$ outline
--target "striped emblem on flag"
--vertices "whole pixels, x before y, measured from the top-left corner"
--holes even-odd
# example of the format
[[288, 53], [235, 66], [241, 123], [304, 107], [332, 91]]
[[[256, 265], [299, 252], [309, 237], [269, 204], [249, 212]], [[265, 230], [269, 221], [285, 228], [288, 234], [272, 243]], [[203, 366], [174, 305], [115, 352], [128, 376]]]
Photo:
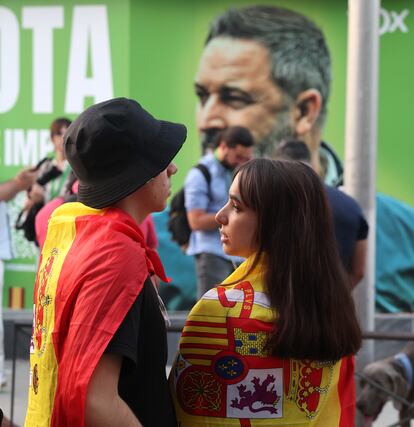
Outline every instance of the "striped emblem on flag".
[[180, 343], [180, 351], [181, 353], [187, 361], [194, 365], [211, 366], [211, 361], [218, 352], [228, 349], [228, 340], [226, 324], [225, 322], [213, 322], [192, 320], [185, 323]]

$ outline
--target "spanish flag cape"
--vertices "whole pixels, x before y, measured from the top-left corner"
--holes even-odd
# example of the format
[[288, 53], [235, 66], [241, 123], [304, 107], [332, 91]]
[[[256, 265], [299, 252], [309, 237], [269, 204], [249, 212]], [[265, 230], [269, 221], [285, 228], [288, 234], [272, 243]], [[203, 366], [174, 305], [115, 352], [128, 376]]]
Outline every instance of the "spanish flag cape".
[[264, 348], [274, 317], [265, 289], [259, 265], [245, 277], [250, 260], [246, 260], [222, 285], [208, 291], [190, 312], [180, 340], [178, 354], [172, 368], [169, 379], [175, 405], [178, 424], [182, 427], [221, 426], [239, 426], [350, 427], [354, 425], [355, 406], [354, 363], [352, 356], [336, 362], [321, 362], [309, 360], [278, 359], [269, 355]]
[[55, 210], [50, 220], [46, 239], [42, 252], [34, 292], [34, 321], [30, 360], [30, 384], [26, 426], [84, 427], [84, 410], [87, 387], [93, 372], [106, 347], [140, 292], [149, 274], [154, 273], [166, 281], [164, 270], [156, 252], [146, 247], [142, 233], [138, 226], [128, 214], [116, 208], [99, 210], [90, 208], [80, 203], [67, 203]]

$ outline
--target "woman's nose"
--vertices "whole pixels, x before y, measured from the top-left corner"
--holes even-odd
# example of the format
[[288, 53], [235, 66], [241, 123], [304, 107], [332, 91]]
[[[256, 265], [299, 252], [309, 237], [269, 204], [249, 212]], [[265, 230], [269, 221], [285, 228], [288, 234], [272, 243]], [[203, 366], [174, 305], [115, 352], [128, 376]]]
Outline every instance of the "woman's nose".
[[221, 225], [225, 225], [227, 221], [226, 218], [225, 212], [225, 208], [224, 207], [218, 211], [215, 217], [216, 222]]

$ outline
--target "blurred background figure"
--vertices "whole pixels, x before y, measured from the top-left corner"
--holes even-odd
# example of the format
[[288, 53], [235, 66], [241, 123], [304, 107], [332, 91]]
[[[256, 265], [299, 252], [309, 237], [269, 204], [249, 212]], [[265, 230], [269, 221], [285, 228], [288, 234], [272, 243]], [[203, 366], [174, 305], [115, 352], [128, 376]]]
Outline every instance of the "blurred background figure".
[[[27, 197], [22, 210], [17, 219], [16, 224], [16, 228], [22, 230], [27, 240], [32, 241], [39, 245], [36, 235], [36, 218], [40, 210], [50, 202], [56, 200], [47, 210], [49, 214], [46, 218], [45, 214], [41, 217], [47, 219], [52, 211], [51, 206], [56, 207], [73, 196], [72, 186], [76, 178], [71, 171], [69, 163], [67, 162], [63, 148], [63, 141], [64, 135], [71, 122], [68, 118], [58, 118], [52, 122], [50, 129], [50, 135], [54, 148], [54, 158], [47, 157], [41, 160], [36, 167], [38, 171], [37, 177], [35, 182], [28, 191]], [[42, 228], [47, 228], [47, 220], [46, 227]]]
[[13, 258], [7, 210], [6, 202], [12, 199], [21, 191], [27, 190], [35, 181], [37, 173], [34, 169], [24, 169], [15, 176], [14, 178], [0, 184], [0, 390], [6, 386], [7, 382], [4, 370], [4, 358], [5, 360], [4, 345], [3, 306], [3, 302], [2, 298], [3, 294], [4, 278], [4, 261], [9, 260]]
[[76, 201], [77, 197], [78, 187], [78, 181], [76, 177], [72, 171], [70, 172], [69, 178], [65, 186], [64, 196], [59, 196], [51, 200], [44, 205], [36, 214], [34, 219], [36, 239], [36, 243], [38, 244], [40, 251], [46, 238], [48, 223], [50, 217], [54, 210], [58, 207], [64, 203], [68, 202], [72, 202]]
[[[325, 185], [325, 189], [327, 194], [333, 218], [335, 235], [343, 265], [347, 271], [351, 288], [355, 287], [364, 275], [367, 249], [368, 225], [361, 208], [355, 200], [343, 192], [329, 185]], [[286, 160], [297, 160], [311, 165], [311, 157], [309, 149], [303, 141], [297, 140], [287, 140], [278, 145], [273, 154], [273, 159]]]
[[65, 195], [61, 193], [66, 190], [65, 184], [69, 178], [71, 169], [65, 157], [63, 146], [63, 141], [64, 135], [71, 122], [68, 118], [58, 118], [51, 123], [50, 130], [50, 135], [54, 148], [54, 158], [45, 160], [39, 169], [38, 176], [36, 182], [32, 187], [28, 195], [28, 205], [40, 202], [46, 203], [56, 197]]
[[234, 169], [250, 160], [253, 156], [254, 140], [249, 130], [240, 126], [234, 126], [216, 134], [214, 142], [214, 151], [208, 150], [199, 162], [207, 171], [210, 178], [209, 183], [203, 172], [197, 167], [192, 168], [187, 175], [185, 182], [185, 205], [189, 225], [192, 230], [187, 251], [187, 255], [195, 255], [195, 259], [197, 279], [197, 293], [199, 297], [212, 287], [219, 283], [234, 270], [234, 262], [240, 262], [240, 259], [226, 255], [223, 251], [215, 215], [226, 203]]
[[37, 175], [37, 171], [33, 168], [29, 168], [21, 171], [13, 178], [0, 184], [0, 202], [8, 201], [15, 197], [18, 193], [22, 191], [27, 190], [33, 185], [36, 179]]

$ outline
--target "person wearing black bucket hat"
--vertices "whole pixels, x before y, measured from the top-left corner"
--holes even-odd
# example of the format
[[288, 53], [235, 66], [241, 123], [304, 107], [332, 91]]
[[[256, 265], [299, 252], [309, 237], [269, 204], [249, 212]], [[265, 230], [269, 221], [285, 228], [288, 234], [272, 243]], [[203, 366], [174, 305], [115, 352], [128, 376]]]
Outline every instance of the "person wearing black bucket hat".
[[79, 181], [78, 202], [65, 204], [55, 210], [50, 219], [35, 286], [35, 309], [31, 356], [31, 378], [26, 425], [91, 426], [176, 426], [175, 414], [165, 376], [166, 350], [166, 331], [161, 302], [151, 279], [153, 274], [168, 282], [158, 254], [146, 246], [139, 225], [149, 213], [164, 209], [170, 192], [170, 179], [177, 169], [172, 161], [186, 139], [186, 126], [156, 119], [132, 99], [117, 98], [94, 105], [82, 113], [67, 130], [64, 144], [67, 157]]
[[79, 180], [78, 200], [88, 206], [95, 208], [101, 208], [111, 205], [132, 193], [167, 168], [172, 159], [180, 149], [186, 135], [185, 126], [157, 120], [142, 108], [136, 101], [123, 98], [119, 98], [95, 105], [86, 110], [69, 128], [66, 135], [64, 144], [67, 158]]

